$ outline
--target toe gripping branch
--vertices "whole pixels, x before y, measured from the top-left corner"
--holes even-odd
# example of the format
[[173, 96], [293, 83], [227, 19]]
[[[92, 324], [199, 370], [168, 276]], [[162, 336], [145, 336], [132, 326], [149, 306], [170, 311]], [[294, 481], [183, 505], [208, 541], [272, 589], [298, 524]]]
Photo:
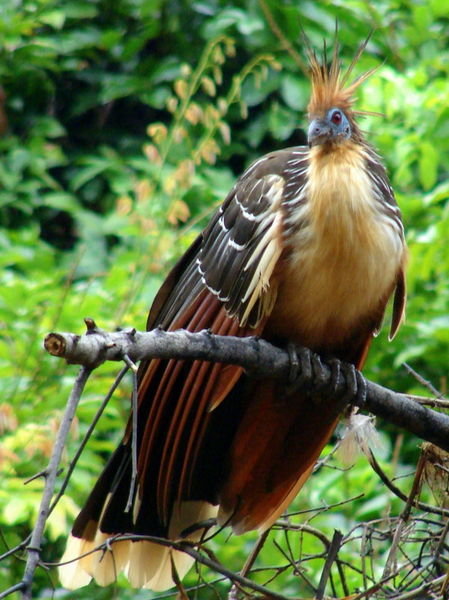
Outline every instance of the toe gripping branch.
[[352, 364], [334, 358], [326, 359], [304, 347], [299, 347], [290, 342], [287, 347], [290, 359], [290, 370], [286, 392], [290, 395], [300, 390], [305, 392], [313, 399], [326, 400], [331, 399], [337, 402], [340, 411], [348, 404], [355, 404], [362, 408], [366, 402], [367, 386], [366, 381], [360, 371]]

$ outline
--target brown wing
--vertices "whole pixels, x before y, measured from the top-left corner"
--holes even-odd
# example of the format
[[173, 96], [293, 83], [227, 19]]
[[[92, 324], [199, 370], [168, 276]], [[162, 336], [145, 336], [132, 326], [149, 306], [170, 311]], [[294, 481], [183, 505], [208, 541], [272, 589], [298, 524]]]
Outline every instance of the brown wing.
[[[141, 365], [139, 370], [137, 447], [138, 453], [138, 484], [132, 510], [126, 514], [125, 507], [130, 488], [131, 450], [131, 427], [129, 423], [123, 442], [106, 469], [107, 475], [100, 479], [87, 504], [75, 523], [74, 534], [81, 537], [89, 519], [98, 522], [100, 530], [107, 533], [130, 532], [145, 534], [167, 535], [173, 515], [173, 507], [181, 501], [198, 500], [216, 504], [226, 453], [243, 409], [238, 392], [242, 371], [239, 367], [220, 365], [202, 361], [152, 360]], [[168, 330], [183, 328], [193, 331], [209, 330], [217, 334], [242, 336], [260, 334], [276, 297], [276, 285], [272, 275], [283, 250], [283, 212], [284, 173], [292, 153], [291, 149], [270, 154], [253, 164], [239, 180], [207, 228], [173, 269], [154, 301], [148, 320], [149, 329], [158, 326]], [[234, 399], [222, 403], [231, 394]]]
[[[216, 334], [241, 336], [260, 333], [276, 297], [276, 288], [272, 280], [272, 274], [282, 252], [282, 202], [284, 182], [281, 171], [288, 152], [270, 154], [254, 165], [238, 182], [204, 233], [196, 251], [192, 251], [181, 275], [179, 266], [175, 268], [175, 276], [168, 279], [174, 282], [171, 292], [162, 289], [163, 303], [156, 297], [157, 315], [150, 314], [150, 323], [170, 330], [184, 328], [194, 332], [207, 329]], [[156, 495], [157, 512], [163, 524], [168, 525], [175, 502], [198, 497], [204, 485], [199, 479], [207, 472], [207, 488], [200, 498], [216, 504], [224, 450], [229, 440], [223, 440], [217, 449], [207, 433], [216, 429], [211, 424], [222, 401], [236, 385], [242, 373], [239, 367], [218, 365], [202, 361], [153, 361], [141, 370], [139, 392], [140, 404], [145, 405], [144, 426], [139, 450], [140, 502], [145, 503], [145, 493]], [[237, 402], [234, 411], [226, 407], [219, 414], [222, 429], [232, 436], [239, 407]], [[209, 451], [206, 458], [204, 447]]]
[[[367, 167], [366, 172], [371, 180], [373, 185], [373, 190], [382, 208], [383, 215], [386, 223], [397, 234], [399, 233], [398, 239], [402, 240], [403, 247], [397, 251], [403, 255], [403, 260], [396, 279], [395, 287], [391, 292], [393, 295], [393, 308], [389, 336], [390, 340], [394, 338], [405, 317], [406, 295], [405, 269], [407, 258], [404, 239], [404, 229], [401, 216], [401, 212], [395, 198], [394, 192], [389, 181], [385, 168], [383, 166], [380, 158], [371, 147], [367, 146]], [[384, 301], [383, 311], [389, 299], [389, 295]], [[381, 326], [382, 319], [381, 317], [377, 329]]]

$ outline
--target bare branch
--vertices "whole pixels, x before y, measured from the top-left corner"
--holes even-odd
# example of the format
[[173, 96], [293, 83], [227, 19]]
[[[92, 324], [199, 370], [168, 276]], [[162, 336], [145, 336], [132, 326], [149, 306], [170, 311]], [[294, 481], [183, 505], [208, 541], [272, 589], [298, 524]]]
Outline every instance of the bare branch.
[[[390, 491], [403, 501], [407, 503], [409, 501], [409, 497], [393, 484], [384, 472], [371, 451], [367, 456], [371, 466], [373, 469]], [[439, 507], [423, 503], [424, 502], [415, 501], [414, 505], [421, 510], [434, 514], [449, 516], [449, 511], [443, 507]]]
[[30, 542], [27, 547], [28, 557], [22, 582], [18, 586], [14, 586], [14, 590], [6, 590], [5, 594], [14, 591], [18, 589], [22, 590], [22, 600], [31, 600], [32, 596], [32, 583], [35, 571], [40, 559], [41, 545], [45, 526], [49, 511], [50, 504], [54, 493], [55, 484], [61, 458], [64, 449], [67, 436], [79, 401], [86, 382], [90, 374], [91, 370], [84, 366], [80, 371], [71, 392], [66, 408], [57, 436], [49, 464], [45, 473], [46, 481], [35, 527], [32, 533]]
[[[183, 330], [169, 333], [158, 329], [149, 332], [141, 332], [131, 329], [110, 333], [98, 329], [92, 320], [87, 320], [88, 332], [81, 336], [71, 333], [50, 333], [43, 344], [50, 354], [63, 358], [70, 364], [82, 364], [90, 368], [95, 368], [107, 360], [119, 361], [125, 356], [135, 362], [143, 359], [158, 358], [195, 359], [241, 365], [254, 376], [265, 376], [268, 372], [272, 376], [288, 382], [292, 369], [290, 353], [256, 337], [245, 338], [213, 335], [206, 331], [194, 333]], [[366, 397], [363, 402], [355, 396], [350, 401], [427, 441], [449, 451], [449, 416], [431, 410], [403, 394], [397, 393], [360, 377], [366, 387]], [[301, 372], [301, 365], [297, 366], [302, 388], [312, 390], [318, 383], [321, 396], [335, 399], [342, 398], [347, 390], [346, 372], [342, 369], [336, 383], [332, 375], [332, 365], [314, 359], [314, 369], [310, 372]], [[349, 399], [344, 397], [344, 403], [338, 408], [342, 410]]]
[[[267, 530], [260, 534], [260, 535], [250, 554], [248, 555], [247, 559], [240, 572], [240, 576], [246, 577], [255, 563], [256, 559], [262, 548], [270, 532], [270, 529]], [[239, 596], [238, 593], [240, 589], [236, 583], [234, 583], [230, 591], [228, 596], [228, 600], [238, 600]]]
[[336, 559], [341, 546], [343, 535], [340, 531], [336, 530], [335, 529], [332, 541], [327, 551], [326, 559], [321, 576], [320, 580], [315, 596], [316, 600], [322, 600], [324, 596], [324, 592], [326, 587], [327, 582], [330, 576], [330, 572], [332, 564], [334, 563]]
[[398, 525], [394, 534], [382, 577], [384, 579], [388, 578], [393, 570], [397, 569], [397, 559], [396, 557], [401, 538], [408, 523], [412, 507], [415, 503], [415, 499], [418, 495], [422, 482], [421, 480], [426, 460], [425, 454], [421, 453], [414, 479], [412, 488], [409, 494], [407, 501], [398, 521]]
[[105, 396], [85, 434], [83, 439], [67, 469], [64, 480], [57, 494], [54, 498], [52, 504], [49, 509], [49, 515], [53, 511], [55, 507], [64, 493], [69, 481], [78, 461], [94, 430], [113, 394], [129, 369], [130, 367], [126, 366], [121, 369], [108, 392]]

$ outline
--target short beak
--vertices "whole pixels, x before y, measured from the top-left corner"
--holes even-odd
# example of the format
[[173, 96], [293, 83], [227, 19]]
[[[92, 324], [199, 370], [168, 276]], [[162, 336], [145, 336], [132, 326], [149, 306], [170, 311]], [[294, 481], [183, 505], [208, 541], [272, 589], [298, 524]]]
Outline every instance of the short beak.
[[332, 133], [330, 126], [328, 123], [320, 119], [314, 119], [310, 124], [308, 130], [308, 143], [309, 147], [315, 146], [320, 144], [327, 140], [331, 137]]

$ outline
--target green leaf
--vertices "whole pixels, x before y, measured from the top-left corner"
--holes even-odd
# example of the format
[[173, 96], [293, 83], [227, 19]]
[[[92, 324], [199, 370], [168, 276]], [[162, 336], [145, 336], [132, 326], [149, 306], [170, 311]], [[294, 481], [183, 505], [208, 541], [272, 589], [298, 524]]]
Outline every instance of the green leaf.
[[41, 116], [35, 123], [32, 131], [33, 135], [45, 137], [50, 138], [55, 138], [63, 136], [66, 132], [65, 128], [62, 125], [58, 120], [52, 117], [46, 116]]
[[309, 84], [302, 78], [286, 73], [281, 77], [281, 93], [286, 105], [295, 110], [304, 111], [307, 105], [310, 88]]
[[424, 140], [420, 145], [419, 172], [420, 180], [422, 185], [425, 190], [431, 189], [435, 184], [437, 180], [438, 167], [439, 155], [434, 145]]
[[283, 140], [290, 136], [294, 130], [298, 127], [298, 119], [296, 114], [278, 103], [274, 103], [269, 113], [269, 128], [275, 139]]
[[61, 29], [65, 23], [66, 15], [64, 11], [55, 9], [53, 10], [49, 10], [39, 15], [39, 20], [41, 23], [49, 25], [55, 29]]
[[76, 199], [76, 197], [71, 194], [63, 192], [57, 191], [55, 192], [50, 192], [45, 194], [41, 197], [43, 205], [60, 210], [75, 213], [79, 210], [79, 204]]
[[29, 514], [29, 509], [27, 501], [19, 496], [15, 496], [8, 502], [6, 504], [3, 509], [2, 514], [4, 521], [10, 524], [15, 524], [20, 523], [26, 521]]

